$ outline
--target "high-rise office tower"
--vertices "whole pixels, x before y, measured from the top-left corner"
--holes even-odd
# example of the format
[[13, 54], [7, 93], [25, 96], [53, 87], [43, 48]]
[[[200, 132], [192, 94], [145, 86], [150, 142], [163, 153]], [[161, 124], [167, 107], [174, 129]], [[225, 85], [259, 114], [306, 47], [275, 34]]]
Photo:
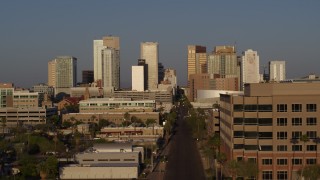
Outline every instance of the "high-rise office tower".
[[94, 60], [94, 81], [99, 82], [97, 83], [103, 87], [112, 87], [115, 89], [119, 89], [120, 87], [120, 46], [119, 37], [107, 36], [108, 37], [103, 37], [103, 40], [94, 40], [93, 44]]
[[69, 56], [59, 56], [54, 59], [48, 62], [48, 85], [54, 87], [55, 89], [55, 94], [57, 94], [61, 92], [69, 93], [69, 88], [72, 87], [76, 86], [77, 80], [77, 58]]
[[92, 70], [83, 70], [82, 73], [82, 83], [88, 84], [93, 82], [94, 80], [94, 74]]
[[138, 66], [143, 66], [144, 78], [144, 88], [142, 89], [146, 90], [148, 86], [148, 65], [146, 64], [144, 59], [138, 59]]
[[194, 45], [189, 45], [188, 48], [188, 82], [189, 80], [190, 75], [194, 74], [198, 74], [207, 73], [207, 60], [206, 47], [202, 46]]
[[269, 64], [269, 80], [272, 81], [276, 81], [278, 82], [286, 79], [286, 74], [285, 61], [270, 61]]
[[159, 82], [163, 81], [164, 77], [164, 70], [165, 72], [164, 67], [162, 63], [158, 63], [158, 82], [161, 83]]
[[208, 73], [211, 74], [219, 74], [221, 78], [232, 77], [238, 77], [239, 73], [239, 70], [237, 58], [236, 51], [234, 46], [216, 46], [213, 51], [211, 55], [208, 56]]
[[136, 66], [132, 66], [132, 91], [144, 91], [145, 89], [145, 83], [144, 81], [145, 79], [144, 74], [145, 76], [144, 70], [144, 66], [140, 66], [138, 65]]
[[253, 51], [252, 49], [248, 49], [247, 51], [243, 52], [243, 54], [241, 64], [241, 85], [242, 83], [241, 88], [243, 88], [244, 84], [247, 83], [259, 83], [260, 79], [259, 66], [259, 57], [257, 53], [257, 51]]
[[140, 52], [141, 59], [143, 59], [145, 60], [145, 64], [147, 64], [148, 68], [148, 85], [147, 90], [156, 89], [158, 84], [158, 68], [159, 50], [158, 48], [159, 46], [157, 42], [142, 42], [141, 45], [141, 54]]

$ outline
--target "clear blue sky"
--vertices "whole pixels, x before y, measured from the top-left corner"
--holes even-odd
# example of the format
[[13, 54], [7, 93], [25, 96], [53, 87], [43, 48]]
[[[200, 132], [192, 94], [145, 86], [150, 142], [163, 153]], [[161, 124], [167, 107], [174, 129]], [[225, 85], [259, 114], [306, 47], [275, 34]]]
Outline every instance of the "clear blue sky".
[[314, 0], [305, 1], [299, 0], [276, 0], [260, 1], [254, 0], [206, 1], [184, 0], [162, 0], [158, 1], [146, 0], [127, 1], [117, 0], [69, 0], [45, 1], [41, 0], [0, 1], [0, 82], [13, 82], [17, 86], [28, 88], [39, 82], [47, 82], [47, 62], [57, 56], [62, 55], [70, 55], [78, 58], [78, 81], [81, 81], [81, 70], [93, 68], [93, 39], [100, 39], [105, 35], [114, 35], [120, 37], [121, 54], [121, 87], [131, 87], [131, 66], [136, 64], [140, 54], [140, 42], [147, 41], [158, 41], [160, 52], [159, 59], [167, 67], [171, 67], [177, 69], [179, 85], [186, 85], [187, 73], [187, 45], [192, 44], [204, 45], [210, 53], [215, 45], [233, 45], [236, 41], [238, 54], [249, 48], [257, 51], [260, 56], [260, 65], [266, 65], [269, 60], [285, 60], [287, 64], [287, 76], [291, 78], [303, 76], [312, 73], [320, 74], [320, 0]]

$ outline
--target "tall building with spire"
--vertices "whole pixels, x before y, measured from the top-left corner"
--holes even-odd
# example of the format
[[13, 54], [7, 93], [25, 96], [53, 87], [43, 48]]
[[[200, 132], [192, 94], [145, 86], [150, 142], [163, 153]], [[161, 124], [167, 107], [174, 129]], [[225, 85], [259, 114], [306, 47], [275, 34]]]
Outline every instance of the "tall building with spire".
[[94, 56], [93, 54], [94, 64], [94, 81], [102, 87], [106, 87], [110, 88], [119, 89], [120, 87], [120, 42], [119, 37], [110, 36], [106, 36], [101, 40], [94, 40], [93, 43], [93, 50]]
[[140, 52], [140, 58], [145, 60], [145, 64], [148, 66], [147, 87], [148, 90], [156, 89], [158, 85], [158, 71], [159, 53], [159, 44], [156, 42], [143, 42], [141, 43]]
[[207, 73], [207, 60], [206, 47], [197, 45], [189, 45], [188, 48], [188, 82], [190, 78], [190, 75], [195, 74], [200, 74]]

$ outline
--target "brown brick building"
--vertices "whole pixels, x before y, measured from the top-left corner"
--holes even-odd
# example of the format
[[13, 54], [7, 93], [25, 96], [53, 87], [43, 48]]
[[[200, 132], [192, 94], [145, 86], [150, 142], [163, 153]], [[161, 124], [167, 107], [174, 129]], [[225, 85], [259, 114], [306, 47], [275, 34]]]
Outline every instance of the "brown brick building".
[[[229, 159], [246, 160], [252, 160], [256, 162], [260, 171], [258, 179], [296, 179], [298, 176], [297, 171], [301, 170], [303, 166], [319, 163], [318, 152], [318, 148], [315, 142], [320, 133], [320, 124], [318, 120], [320, 117], [320, 83], [269, 83], [265, 84], [246, 84], [244, 94], [225, 94], [220, 97], [221, 109], [220, 132], [223, 143], [223, 149], [229, 157]], [[307, 135], [310, 140], [305, 143], [300, 140], [302, 135]]]

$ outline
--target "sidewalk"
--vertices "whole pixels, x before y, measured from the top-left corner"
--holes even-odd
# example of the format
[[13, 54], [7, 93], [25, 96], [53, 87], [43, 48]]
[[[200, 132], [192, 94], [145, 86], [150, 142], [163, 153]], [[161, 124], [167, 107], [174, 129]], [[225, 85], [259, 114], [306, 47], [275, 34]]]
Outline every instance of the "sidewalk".
[[[157, 160], [156, 164], [155, 165], [153, 171], [148, 174], [147, 179], [154, 180], [163, 180], [165, 176], [167, 162], [161, 162], [161, 160]], [[170, 141], [169, 141], [165, 143], [165, 144], [161, 150], [160, 155], [160, 157], [167, 156], [168, 156], [170, 148]]]

